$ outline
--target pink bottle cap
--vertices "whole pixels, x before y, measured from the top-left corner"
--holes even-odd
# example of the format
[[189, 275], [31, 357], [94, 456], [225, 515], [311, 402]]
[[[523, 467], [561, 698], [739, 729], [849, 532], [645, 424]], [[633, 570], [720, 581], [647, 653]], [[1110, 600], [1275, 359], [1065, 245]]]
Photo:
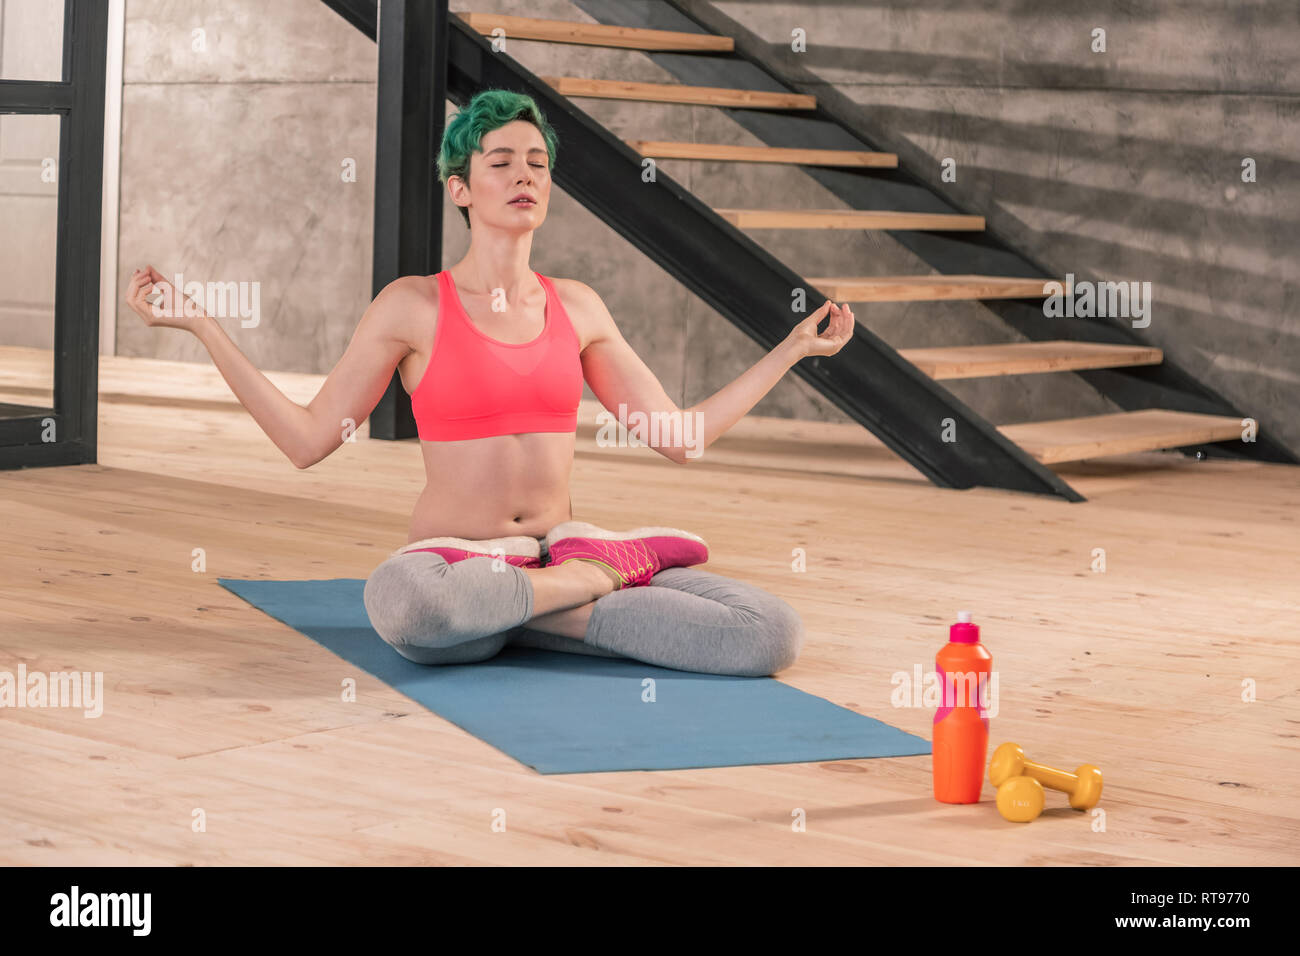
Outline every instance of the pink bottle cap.
[[979, 642], [979, 627], [971, 622], [971, 613], [967, 611], [958, 611], [958, 623], [950, 625], [950, 642], [970, 644]]

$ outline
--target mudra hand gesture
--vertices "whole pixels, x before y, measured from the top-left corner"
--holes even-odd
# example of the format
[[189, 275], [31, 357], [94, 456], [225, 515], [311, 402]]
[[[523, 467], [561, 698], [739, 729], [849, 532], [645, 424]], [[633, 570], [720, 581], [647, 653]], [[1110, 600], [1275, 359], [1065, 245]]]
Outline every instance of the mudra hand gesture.
[[[195, 325], [204, 316], [202, 311], [192, 299], [182, 297], [162, 275], [149, 264], [142, 269], [135, 270], [128, 286], [126, 301], [149, 327], [168, 327], [194, 331]], [[170, 302], [170, 310], [166, 311]]]
[[[828, 356], [836, 353], [851, 339], [855, 320], [853, 314], [847, 303], [839, 307], [829, 300], [795, 326], [788, 337], [798, 346], [803, 356]], [[817, 327], [829, 313], [830, 318], [826, 330], [818, 334]]]

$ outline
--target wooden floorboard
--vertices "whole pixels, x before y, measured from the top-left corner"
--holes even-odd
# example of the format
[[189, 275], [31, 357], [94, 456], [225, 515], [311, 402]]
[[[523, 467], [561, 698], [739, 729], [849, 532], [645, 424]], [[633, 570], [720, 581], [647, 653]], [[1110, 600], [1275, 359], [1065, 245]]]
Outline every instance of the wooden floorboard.
[[[9, 864], [925, 864], [1294, 864], [1300, 847], [1300, 654], [1295, 637], [1300, 491], [1296, 468], [1143, 453], [1057, 467], [1089, 500], [1080, 504], [992, 490], [938, 490], [854, 423], [802, 423], [749, 416], [685, 470], [644, 449], [596, 447], [594, 406], [584, 403], [573, 480], [574, 516], [618, 529], [649, 523], [689, 528], [710, 542], [709, 570], [750, 581], [792, 602], [809, 635], [802, 655], [780, 681], [929, 738], [932, 712], [890, 706], [893, 673], [930, 667], [957, 609], [972, 609], [1000, 673], [993, 742], [1018, 741], [1034, 759], [1068, 768], [1091, 761], [1105, 772], [1105, 832], [1049, 791], [1047, 814], [1025, 827], [1002, 822], [987, 786], [980, 806], [944, 806], [931, 799], [928, 756], [653, 772], [540, 775], [236, 598], [215, 582], [220, 577], [363, 577], [405, 540], [409, 511], [424, 482], [416, 445], [357, 439], [308, 471], [294, 470], [237, 404], [211, 365], [103, 358], [99, 465], [0, 472], [0, 671], [103, 670], [105, 715], [54, 709], [0, 711], [0, 861]], [[40, 387], [49, 352], [0, 349], [0, 402], [24, 403]], [[311, 399], [322, 376], [269, 373], [298, 402]], [[495, 807], [508, 812], [507, 834], [489, 829]], [[807, 812], [807, 833], [791, 832], [793, 808]], [[344, 678], [357, 681], [357, 702], [339, 700]], [[206, 811], [207, 833], [191, 832], [193, 809]], [[806, 550], [807, 572], [791, 571], [793, 549]], [[190, 570], [196, 547], [206, 549], [206, 572]], [[1256, 680], [1258, 701], [1242, 702], [1245, 678]], [[1091, 571], [1095, 548], [1105, 548], [1106, 572]]]

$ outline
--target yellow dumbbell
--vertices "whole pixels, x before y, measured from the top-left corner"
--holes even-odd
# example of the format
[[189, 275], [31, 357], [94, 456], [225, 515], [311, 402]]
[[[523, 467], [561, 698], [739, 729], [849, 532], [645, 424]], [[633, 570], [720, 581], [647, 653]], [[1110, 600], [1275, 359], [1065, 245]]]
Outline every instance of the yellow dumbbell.
[[1037, 818], [1042, 812], [1045, 802], [1045, 793], [1042, 784], [1032, 777], [1022, 775], [1005, 780], [997, 789], [996, 805], [1001, 815], [1010, 822], [1029, 822]]
[[[1032, 779], [1041, 786], [1069, 793], [1069, 803], [1075, 809], [1086, 810], [1096, 806], [1102, 790], [1102, 775], [1100, 769], [1090, 764], [1081, 765], [1073, 774], [1026, 760], [1022, 748], [1013, 743], [1004, 743], [995, 750], [989, 766], [989, 782], [999, 789], [998, 807], [1001, 812], [1004, 804], [1000, 789], [1006, 784], [1021, 778]], [[1026, 822], [1039, 815], [1023, 816], [1033, 804], [1033, 788], [1027, 784], [1017, 783], [1007, 797], [1007, 806], [1012, 806], [1016, 800], [1029, 800], [1015, 817], [1003, 812], [1005, 818], [1019, 822]], [[1038, 807], [1041, 813], [1041, 796]]]

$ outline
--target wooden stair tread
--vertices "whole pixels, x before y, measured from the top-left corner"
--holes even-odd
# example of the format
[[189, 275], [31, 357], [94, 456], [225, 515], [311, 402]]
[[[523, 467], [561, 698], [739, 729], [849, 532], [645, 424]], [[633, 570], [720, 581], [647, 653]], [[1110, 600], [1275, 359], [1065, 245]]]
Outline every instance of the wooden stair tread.
[[1032, 374], [1084, 369], [1158, 364], [1163, 361], [1162, 349], [1145, 346], [1107, 344], [1064, 340], [1046, 341], [969, 346], [900, 349], [898, 353], [936, 380], [1020, 374]]
[[[837, 302], [929, 301], [996, 298], [1039, 298], [1047, 296], [1044, 286], [1050, 279], [975, 275], [904, 275], [900, 276], [839, 277], [809, 277], [805, 280], [827, 297]], [[1070, 291], [1066, 283], [1061, 282], [1066, 292]]]
[[1240, 438], [1243, 430], [1240, 418], [1157, 409], [1147, 409], [1103, 415], [999, 426], [998, 431], [1042, 463], [1047, 464], [1142, 451], [1174, 448]]
[[815, 97], [803, 94], [710, 87], [570, 77], [540, 76], [541, 80], [563, 95], [742, 108], [813, 109], [816, 105]]
[[626, 140], [627, 144], [644, 156], [669, 159], [706, 160], [879, 168], [898, 168], [897, 154], [866, 151], [771, 147], [647, 140]]
[[489, 36], [495, 28], [503, 28], [507, 40], [520, 39], [644, 50], [730, 52], [735, 48], [732, 37], [561, 20], [472, 12], [454, 12], [475, 31]]
[[768, 229], [861, 229], [884, 230], [947, 230], [980, 231], [985, 227], [984, 217], [969, 215], [845, 209], [751, 209], [715, 208], [715, 212], [739, 228]]

